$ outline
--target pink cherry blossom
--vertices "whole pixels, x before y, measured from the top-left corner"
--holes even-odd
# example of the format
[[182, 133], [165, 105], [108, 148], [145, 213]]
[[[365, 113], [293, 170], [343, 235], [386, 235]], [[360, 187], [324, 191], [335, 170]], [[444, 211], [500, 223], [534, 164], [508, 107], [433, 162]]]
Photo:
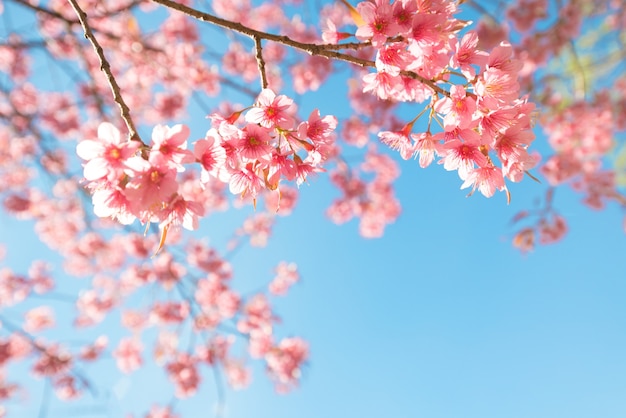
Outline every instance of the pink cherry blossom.
[[172, 127], [162, 125], [158, 125], [153, 128], [152, 137], [153, 144], [149, 156], [149, 162], [154, 166], [158, 166], [172, 168], [180, 172], [185, 170], [183, 165], [193, 161], [193, 157], [190, 151], [187, 150], [187, 139], [189, 135], [189, 128], [184, 125], [176, 125]]
[[270, 375], [276, 380], [277, 390], [284, 392], [289, 390], [292, 386], [297, 384], [301, 374], [301, 369], [303, 362], [308, 358], [308, 344], [300, 338], [287, 338], [282, 340], [279, 344], [268, 352], [265, 357]]
[[100, 291], [93, 289], [82, 292], [79, 296], [76, 302], [77, 309], [79, 313], [77, 320], [77, 325], [88, 326], [101, 322], [106, 316], [109, 311], [114, 307], [115, 301], [112, 294], [109, 292]]
[[170, 202], [166, 204], [160, 215], [161, 220], [160, 227], [181, 226], [188, 230], [194, 230], [198, 229], [199, 218], [204, 215], [204, 207], [199, 203], [191, 200], [187, 200], [177, 194]]
[[276, 268], [276, 276], [269, 285], [269, 290], [272, 294], [284, 296], [292, 285], [299, 281], [299, 274], [295, 263], [291, 263], [281, 262]]
[[194, 147], [194, 155], [201, 165], [203, 170], [201, 179], [204, 184], [209, 181], [211, 177], [217, 178], [220, 172], [224, 170], [224, 166], [226, 161], [226, 152], [220, 144], [221, 140], [216, 129], [212, 128], [206, 134], [205, 139], [202, 139], [195, 142]]
[[234, 194], [241, 194], [242, 197], [248, 194], [255, 198], [264, 187], [264, 182], [261, 176], [255, 172], [253, 163], [249, 163], [244, 167], [242, 167], [237, 170], [232, 170], [229, 185], [230, 192]]
[[439, 150], [441, 148], [439, 142], [429, 133], [422, 133], [418, 135], [411, 133], [411, 137], [415, 142], [414, 148], [415, 150], [415, 155], [419, 157], [419, 163], [420, 167], [424, 168], [428, 166], [433, 162], [435, 155]]
[[390, 4], [383, 0], [378, 0], [375, 2], [360, 2], [357, 6], [357, 10], [364, 21], [363, 25], [359, 26], [355, 36], [360, 40], [371, 40], [373, 47], [380, 47], [386, 40], [397, 32], [398, 28], [396, 21], [392, 14], [392, 8]]
[[186, 398], [195, 394], [198, 388], [200, 381], [200, 376], [197, 369], [197, 359], [186, 353], [178, 353], [171, 362], [167, 364], [166, 369], [170, 378], [174, 383], [176, 387], [176, 397], [181, 398]]
[[141, 355], [143, 348], [142, 344], [135, 338], [126, 337], [121, 340], [120, 341], [117, 347], [113, 352], [113, 356], [116, 360], [117, 366], [123, 373], [130, 373], [140, 368], [143, 362]]
[[32, 333], [38, 332], [44, 329], [54, 327], [55, 323], [53, 310], [48, 306], [39, 306], [28, 311], [25, 315], [25, 320], [24, 329], [29, 332]]
[[349, 33], [338, 32], [335, 24], [329, 19], [327, 18], [325, 26], [322, 31], [322, 38], [326, 43], [335, 44], [339, 43], [340, 40], [347, 38], [351, 36]]
[[80, 354], [80, 359], [84, 361], [93, 361], [98, 359], [107, 345], [108, 343], [108, 337], [105, 335], [101, 335], [90, 345], [83, 347]]
[[217, 314], [219, 319], [233, 318], [238, 311], [240, 306], [240, 296], [231, 290], [218, 276], [211, 274], [208, 278], [199, 280], [195, 294], [195, 298], [203, 312], [208, 314], [213, 313]]
[[467, 95], [464, 87], [457, 85], [453, 85], [450, 89], [450, 96], [437, 101], [435, 105], [435, 110], [439, 113], [444, 115], [444, 130], [451, 131], [455, 129], [468, 129], [473, 121], [474, 113], [476, 110], [476, 104], [475, 99]]
[[81, 394], [81, 392], [77, 386], [77, 381], [72, 375], [66, 375], [54, 380], [54, 389], [59, 399], [64, 400], [69, 400], [78, 398]]
[[121, 322], [123, 326], [129, 329], [129, 330], [137, 332], [144, 328], [148, 324], [149, 318], [146, 313], [129, 310], [125, 310], [122, 314]]
[[135, 175], [126, 186], [124, 193], [130, 203], [132, 211], [142, 222], [161, 221], [160, 213], [164, 205], [170, 202], [178, 189], [178, 185], [176, 181], [176, 171], [166, 165], [161, 165], [155, 166], [151, 165], [146, 167]]
[[322, 86], [324, 82], [332, 73], [332, 69], [333, 69], [331, 60], [324, 57], [311, 56], [305, 59], [307, 60], [292, 66], [291, 66], [290, 70], [293, 82], [294, 91], [298, 94], [303, 94], [309, 91], [316, 91]]
[[441, 151], [442, 157], [441, 162], [446, 170], [458, 170], [459, 177], [463, 180], [467, 179], [470, 172], [472, 172], [475, 166], [484, 167], [487, 163], [487, 159], [480, 149], [480, 145], [476, 139], [471, 139], [464, 142], [455, 138], [445, 143]]
[[177, 302], [169, 301], [171, 302], [155, 302], [152, 307], [150, 314], [150, 321], [157, 324], [177, 324], [181, 323], [189, 316], [190, 310], [189, 304], [187, 301]]
[[[4, 371], [0, 371], [0, 400], [7, 400], [15, 396], [19, 389], [18, 385], [14, 383], [7, 382], [4, 375]], [[3, 407], [0, 407], [0, 417], [3, 416]]]
[[234, 360], [231, 360], [226, 362], [224, 366], [227, 380], [229, 384], [232, 388], [236, 390], [240, 390], [245, 388], [250, 385], [251, 379], [251, 374], [249, 369], [245, 367], [245, 365], [238, 361]]
[[154, 346], [154, 358], [157, 363], [162, 364], [168, 359], [172, 357], [175, 354], [178, 347], [178, 334], [170, 331], [165, 330], [161, 330]]
[[500, 168], [492, 166], [487, 166], [483, 167], [479, 167], [471, 171], [460, 188], [463, 189], [472, 186], [472, 190], [470, 194], [474, 192], [478, 188], [481, 193], [486, 197], [492, 197], [495, 193], [496, 190], [504, 190], [505, 186], [502, 171]]
[[478, 96], [486, 100], [489, 106], [497, 106], [497, 102], [507, 102], [513, 100], [517, 97], [519, 90], [519, 84], [511, 73], [503, 71], [494, 67], [487, 69], [477, 81], [475, 91]]
[[472, 30], [464, 35], [460, 42], [457, 43], [455, 52], [451, 59], [450, 66], [454, 68], [460, 68], [464, 76], [469, 80], [473, 79], [476, 74], [476, 66], [482, 68], [486, 63], [488, 55], [486, 52], [477, 49], [479, 39], [477, 33]]
[[77, 147], [77, 154], [83, 159], [87, 161], [84, 168], [84, 175], [87, 180], [97, 180], [105, 178], [111, 181], [116, 181], [124, 172], [141, 169], [142, 165], [139, 158], [135, 156], [140, 146], [140, 142], [126, 140], [122, 139], [120, 132], [112, 124], [104, 122], [98, 128], [98, 140], [91, 140], [89, 139], [81, 141]]
[[567, 233], [568, 229], [567, 223], [563, 217], [556, 214], [552, 219], [549, 220], [545, 219], [540, 222], [539, 229], [539, 239], [540, 243], [544, 244], [548, 244], [556, 242], [562, 239], [563, 236]]
[[310, 114], [307, 121], [305, 122], [306, 130], [306, 136], [315, 142], [321, 142], [327, 140], [333, 133], [337, 126], [338, 122], [336, 117], [330, 115], [321, 117], [318, 109], [314, 109]]
[[112, 187], [108, 188], [100, 188], [93, 191], [92, 198], [92, 202], [94, 206], [94, 212], [98, 217], [105, 218], [111, 218], [116, 220], [122, 224], [127, 225], [133, 223], [136, 218], [132, 211], [131, 202], [126, 195], [123, 189], [116, 187]]
[[274, 149], [270, 144], [271, 139], [269, 130], [261, 126], [250, 124], [245, 126], [242, 132], [242, 137], [234, 144], [239, 155], [249, 160], [266, 160], [270, 159]]
[[289, 129], [293, 123], [294, 120], [290, 112], [293, 105], [293, 100], [283, 95], [277, 96], [271, 89], [265, 89], [258, 95], [256, 106], [248, 111], [245, 116], [246, 121], [252, 123], [256, 123], [266, 128], [279, 127]]
[[52, 345], [40, 350], [37, 359], [33, 365], [32, 370], [35, 375], [50, 377], [59, 376], [69, 372], [72, 366], [73, 359], [70, 353], [64, 348], [57, 345]]
[[172, 412], [170, 407], [163, 407], [154, 405], [150, 410], [145, 416], [144, 418], [179, 418], [179, 415], [177, 415]]
[[262, 294], [257, 294], [248, 301], [244, 307], [244, 316], [238, 321], [237, 328], [240, 332], [245, 333], [259, 332], [266, 333], [271, 333], [273, 323], [275, 319], [272, 313], [270, 305], [266, 297]]
[[399, 76], [393, 74], [385, 71], [379, 71], [374, 73], [370, 73], [363, 76], [363, 92], [371, 92], [381, 99], [385, 100], [395, 96], [396, 92], [400, 90], [400, 80]]
[[397, 25], [399, 29], [399, 33], [405, 34], [409, 32], [412, 26], [413, 17], [414, 17], [417, 11], [417, 2], [409, 0], [397, 0], [392, 3], [392, 8], [393, 16]]
[[222, 335], [216, 335], [215, 337], [211, 338], [208, 344], [197, 348], [196, 352], [199, 360], [203, 361], [212, 366], [219, 363], [223, 363], [227, 360], [228, 352], [234, 341], [234, 337], [232, 336], [226, 337]]

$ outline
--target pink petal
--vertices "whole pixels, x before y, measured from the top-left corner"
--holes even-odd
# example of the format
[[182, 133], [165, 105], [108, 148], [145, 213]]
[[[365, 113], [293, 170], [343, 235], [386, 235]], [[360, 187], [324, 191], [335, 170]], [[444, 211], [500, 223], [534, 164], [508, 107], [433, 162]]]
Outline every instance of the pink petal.
[[120, 145], [122, 142], [119, 130], [115, 126], [108, 122], [104, 122], [99, 125], [98, 130], [98, 138], [104, 142], [108, 144], [113, 144]]
[[86, 180], [92, 181], [100, 179], [107, 176], [109, 172], [109, 165], [105, 159], [101, 158], [96, 158], [89, 161], [84, 167], [84, 176]]
[[84, 160], [92, 160], [101, 156], [104, 152], [105, 148], [103, 144], [97, 141], [91, 140], [82, 140], [77, 146], [76, 151], [78, 156]]
[[172, 145], [177, 146], [181, 148], [186, 148], [186, 141], [189, 135], [189, 129], [186, 125], [178, 124], [168, 129], [168, 142]]

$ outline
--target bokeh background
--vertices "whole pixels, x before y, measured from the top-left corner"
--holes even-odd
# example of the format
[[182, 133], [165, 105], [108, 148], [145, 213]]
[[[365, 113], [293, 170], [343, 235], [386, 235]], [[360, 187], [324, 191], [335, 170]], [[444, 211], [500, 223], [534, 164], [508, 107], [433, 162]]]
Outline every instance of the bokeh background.
[[[599, 213], [584, 206], [579, 195], [564, 187], [556, 191], [554, 204], [568, 221], [569, 232], [563, 241], [522, 254], [510, 244], [518, 226], [510, 222], [520, 210], [532, 209], [545, 194], [546, 184], [529, 179], [510, 186], [512, 203], [501, 193], [488, 200], [479, 194], [468, 198], [457, 175], [435, 164], [423, 170], [415, 160], [402, 161], [397, 157], [403, 174], [395, 184], [403, 215], [378, 239], [361, 239], [356, 220], [337, 227], [329, 221], [324, 212], [339, 194], [322, 172], [300, 188], [299, 204], [292, 216], [279, 219], [266, 249], [244, 245], [230, 257], [235, 273], [234, 286], [245, 294], [263, 286], [272, 278], [274, 266], [283, 260], [297, 263], [302, 279], [285, 298], [272, 299], [282, 323], [276, 333], [280, 336], [300, 335], [310, 342], [311, 357], [305, 367], [300, 388], [286, 395], [277, 394], [260, 364], [249, 363], [255, 372], [249, 389], [236, 392], [223, 386], [223, 377], [204, 370], [202, 388], [194, 398], [174, 404], [181, 417], [202, 418], [221, 414], [226, 417], [318, 418], [377, 417], [412, 418], [623, 418], [626, 414], [626, 278], [624, 263], [626, 246], [620, 209], [611, 205]], [[174, 390], [162, 369], [149, 366], [129, 376], [119, 375], [111, 358], [85, 372], [97, 384], [98, 394], [70, 404], [57, 401], [43, 381], [28, 377], [27, 366], [10, 366], [8, 376], [25, 384], [29, 392], [19, 400], [6, 405], [10, 417], [125, 417], [129, 412], [138, 416], [153, 403], [169, 403]], [[6, 257], [1, 263], [16, 271], [25, 271], [34, 259], [46, 259], [55, 265], [55, 275], [65, 292], [77, 291], [87, 283], [63, 275], [62, 260], [38, 241], [30, 222], [19, 222], [2, 212], [0, 216], [0, 241], [6, 246]], [[298, 100], [303, 116], [316, 106], [323, 114], [350, 115], [345, 78], [340, 75], [317, 91]], [[196, 234], [224, 252], [233, 232], [254, 209], [250, 205], [206, 218]], [[124, 337], [115, 314], [97, 330], [75, 331], [70, 327], [74, 312], [72, 305], [59, 308], [60, 339], [70, 341], [103, 333]], [[208, 123], [199, 109], [191, 109], [186, 121], [195, 137], [202, 137]], [[549, 150], [539, 125], [534, 147], [541, 152]], [[406, 107], [400, 117], [411, 118], [418, 112]], [[4, 6], [15, 17], [20, 11]]]

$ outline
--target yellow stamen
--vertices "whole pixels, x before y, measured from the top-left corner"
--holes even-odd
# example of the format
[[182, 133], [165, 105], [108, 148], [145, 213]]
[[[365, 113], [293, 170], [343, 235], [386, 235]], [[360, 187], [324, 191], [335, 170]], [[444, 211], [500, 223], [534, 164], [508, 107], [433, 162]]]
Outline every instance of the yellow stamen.
[[169, 225], [165, 225], [162, 229], [161, 237], [159, 243], [159, 245], [156, 251], [152, 256], [153, 257], [154, 257], [159, 254], [159, 253], [162, 249], [164, 246], [166, 240], [167, 234], [169, 227]]

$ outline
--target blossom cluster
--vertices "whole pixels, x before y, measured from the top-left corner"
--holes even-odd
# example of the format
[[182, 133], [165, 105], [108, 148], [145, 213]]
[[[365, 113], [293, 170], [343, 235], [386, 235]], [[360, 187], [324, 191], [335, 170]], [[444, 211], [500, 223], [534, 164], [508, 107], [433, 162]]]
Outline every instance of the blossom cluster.
[[[616, 129], [616, 119], [611, 110], [609, 99], [600, 96], [597, 103], [577, 102], [564, 107], [562, 111], [548, 120], [544, 126], [550, 144], [555, 151], [554, 155], [550, 156], [541, 168], [541, 172], [552, 186], [570, 182], [577, 189], [585, 193], [585, 203], [594, 209], [600, 209], [605, 205], [605, 200], [618, 198], [615, 188], [615, 172], [603, 168], [603, 159], [611, 150], [614, 145], [613, 133]], [[580, 126], [586, 127], [581, 131]]]
[[602, 210], [609, 201], [615, 201], [622, 205], [626, 205], [626, 198], [618, 190], [619, 185], [615, 170], [606, 168], [605, 158], [612, 152], [615, 143], [613, 134], [621, 130], [619, 124], [621, 111], [615, 109], [607, 92], [600, 92], [593, 102], [579, 101], [567, 102], [562, 99], [556, 101], [558, 111], [543, 120], [543, 127], [549, 143], [555, 152], [541, 166], [540, 171], [552, 188], [546, 193], [545, 208], [538, 211], [524, 211], [519, 213], [513, 221], [526, 220], [532, 217], [538, 218], [535, 224], [521, 229], [514, 237], [513, 244], [523, 251], [533, 250], [536, 238], [540, 244], [550, 244], [560, 241], [568, 231], [567, 220], [552, 207], [553, 187], [568, 184], [576, 191], [583, 194], [583, 203], [596, 210]]
[[[94, 277], [91, 289], [83, 289], [76, 301], [77, 316], [73, 325], [80, 328], [91, 327], [105, 320], [119, 308], [122, 326], [132, 334], [117, 341], [102, 334], [91, 342], [75, 347], [42, 338], [46, 330], [59, 325], [53, 307], [37, 306], [24, 313], [22, 331], [17, 331], [17, 322], [3, 321], [3, 328], [9, 332], [8, 338], [0, 337], [0, 367], [31, 358], [33, 375], [50, 379], [57, 396], [64, 400], [79, 398], [91, 383], [76, 370], [85, 368], [110, 352], [121, 373], [130, 374], [144, 366], [150, 356], [149, 349], [153, 345], [152, 358], [156, 364], [163, 367], [174, 386], [176, 398], [187, 398], [195, 394], [202, 382], [202, 367], [222, 368], [230, 386], [238, 390], [248, 386], [253, 376], [247, 358], [263, 360], [269, 377], [274, 381], [278, 391], [284, 392], [297, 386], [308, 357], [308, 344], [299, 337], [280, 338], [275, 334], [278, 318], [273, 309], [271, 295], [284, 296], [290, 287], [300, 279], [296, 264], [281, 262], [276, 266], [274, 278], [264, 291], [245, 297], [232, 287], [233, 268], [217, 251], [202, 241], [190, 240], [184, 248], [187, 256], [185, 265], [178, 261], [167, 251], [149, 259], [149, 244], [138, 234], [126, 234], [104, 244], [132, 257], [136, 256], [147, 261], [141, 264], [129, 264], [115, 279], [102, 271]], [[0, 269], [0, 306], [9, 307], [20, 303], [32, 292], [39, 294], [53, 292], [53, 282], [42, 263], [34, 263], [27, 275], [22, 276], [7, 269]], [[156, 298], [148, 303], [129, 306], [123, 303], [136, 292], [149, 287], [167, 291], [167, 299]], [[0, 371], [0, 401], [14, 396], [21, 388], [18, 384], [4, 380]], [[235, 349], [236, 336], [243, 336], [248, 358], [242, 357], [240, 348]], [[180, 329], [189, 329], [192, 333], [189, 338], [197, 343], [185, 344], [186, 335]], [[151, 329], [158, 331], [156, 341], [144, 335]], [[233, 329], [225, 332], [221, 327], [232, 325]]]
[[84, 176], [92, 193], [95, 214], [101, 217], [111, 217], [123, 224], [130, 224], [137, 218], [142, 223], [157, 223], [163, 230], [180, 225], [187, 229], [197, 229], [198, 219], [204, 215], [205, 209], [197, 196], [179, 185], [177, 175], [185, 171], [188, 165], [197, 163], [201, 170], [199, 181], [203, 186], [216, 181], [228, 184], [231, 193], [255, 198], [263, 191], [279, 191], [281, 180], [293, 181], [299, 185], [306, 181], [308, 174], [321, 170], [324, 163], [334, 152], [334, 130], [338, 122], [334, 116], [321, 117], [318, 110], [314, 110], [306, 121], [297, 121], [293, 100], [283, 95], [277, 96], [272, 90], [264, 89], [253, 106], [245, 114], [245, 127], [236, 126], [243, 111], [239, 111], [226, 118], [216, 114], [211, 115], [212, 126], [204, 138], [195, 142], [192, 150], [186, 148], [190, 130], [184, 125], [167, 126], [157, 125], [152, 132], [152, 145], [148, 146], [137, 140], [126, 140], [112, 124], [105, 122], [98, 127], [98, 138], [83, 140], [77, 147], [77, 154], [85, 161]]
[[[478, 49], [478, 35], [472, 31], [459, 35], [466, 23], [455, 18], [456, 3], [440, 0], [427, 2], [399, 0], [393, 1], [377, 0], [358, 3], [355, 10], [358, 28], [354, 34], [358, 40], [370, 43], [375, 51], [375, 72], [363, 76], [363, 91], [372, 93], [382, 100], [398, 102], [422, 102], [429, 100], [430, 117], [426, 132], [413, 133], [414, 119], [398, 131], [385, 131], [378, 133], [382, 142], [399, 152], [404, 159], [418, 157], [422, 167], [428, 166], [437, 155], [446, 170], [456, 170], [463, 182], [462, 188], [478, 189], [484, 196], [491, 197], [497, 191], [506, 191], [505, 178], [516, 183], [538, 163], [538, 157], [527, 151], [534, 138], [531, 127], [534, 105], [520, 95], [518, 76], [523, 64], [515, 58], [510, 44], [503, 42], [488, 53]], [[334, 22], [328, 22], [324, 39], [337, 40], [345, 37], [345, 32], [337, 32]], [[433, 120], [441, 125], [442, 132], [432, 133]]]
[[[280, 391], [287, 390], [297, 385], [303, 364], [308, 358], [308, 344], [299, 337], [286, 338], [276, 341], [275, 326], [278, 320], [268, 296], [261, 292], [244, 299], [230, 284], [233, 275], [232, 266], [213, 249], [200, 242], [194, 242], [188, 249], [188, 263], [202, 272], [203, 276], [191, 283], [185, 279], [189, 274], [181, 265], [174, 262], [167, 252], [157, 257], [159, 268], [152, 271], [146, 267], [144, 272], [130, 270], [121, 279], [120, 288], [132, 289], [147, 283], [158, 281], [164, 286], [172, 287], [174, 282], [188, 290], [183, 301], [157, 301], [147, 308], [137, 309], [125, 309], [122, 314], [122, 323], [133, 333], [132, 337], [123, 338], [113, 352], [118, 368], [125, 373], [131, 373], [143, 366], [146, 350], [139, 337], [142, 331], [156, 325], [159, 330], [153, 353], [155, 361], [164, 367], [175, 387], [177, 398], [188, 398], [196, 393], [201, 383], [200, 367], [219, 367], [223, 369], [229, 385], [236, 389], [247, 387], [251, 379], [251, 372], [244, 359], [233, 354], [236, 334], [246, 337], [247, 352], [250, 358], [264, 360], [268, 373]], [[297, 267], [292, 264], [280, 263], [276, 269], [277, 276], [268, 288], [270, 294], [285, 294], [288, 284], [276, 288], [276, 280], [287, 280], [294, 284], [298, 279]], [[182, 349], [182, 336], [171, 327], [178, 329], [185, 323], [191, 325], [193, 333], [205, 336], [192, 350]], [[235, 324], [236, 333], [217, 332], [223, 325]], [[167, 271], [177, 274], [169, 280], [163, 281]]]
[[[576, 51], [584, 17], [595, 12], [608, 14], [603, 31], [622, 33], [626, 8], [617, 0], [568, 0], [557, 12], [557, 19], [544, 20], [554, 13], [547, 0], [517, 0], [503, 10], [512, 26], [497, 18], [468, 32], [469, 22], [455, 18], [462, 0], [368, 0], [353, 7], [345, 0], [327, 3], [320, 12], [324, 33], [298, 16], [288, 17], [282, 0], [264, 2], [213, 0], [210, 8], [238, 32], [243, 26], [257, 31], [252, 44], [229, 35], [222, 55], [203, 42], [205, 23], [195, 25], [198, 13], [180, 12], [189, 2], [173, 2], [148, 31], [139, 19], [157, 9], [158, 0], [81, 0], [89, 25], [81, 24], [66, 0], [51, 0], [45, 3], [19, 1], [19, 8], [33, 12], [33, 24], [20, 35], [7, 26], [0, 48], [0, 70], [5, 76], [0, 102], [0, 194], [4, 211], [19, 219], [32, 219], [39, 239], [63, 257], [63, 271], [74, 276], [91, 276], [91, 282], [70, 297], [47, 263], [36, 261], [25, 275], [0, 267], [0, 350], [0, 418], [6, 414], [5, 401], [23, 397], [25, 386], [9, 374], [15, 364], [29, 361], [32, 375], [44, 379], [63, 401], [77, 398], [92, 385], [81, 371], [102, 358], [111, 355], [121, 373], [133, 373], [153, 358], [174, 385], [176, 398], [187, 398], [198, 392], [207, 368], [219, 369], [232, 389], [246, 388], [252, 378], [249, 359], [259, 359], [280, 392], [298, 384], [310, 350], [301, 337], [279, 338], [272, 297], [284, 295], [300, 278], [296, 264], [279, 263], [269, 287], [249, 295], [234, 288], [232, 266], [209, 245], [184, 236], [174, 225], [195, 230], [201, 217], [228, 206], [227, 190], [240, 197], [235, 204], [254, 204], [262, 198], [266, 206], [241, 224], [228, 247], [229, 255], [246, 238], [252, 246], [266, 246], [276, 215], [288, 215], [295, 205], [299, 186], [313, 173], [330, 168], [330, 180], [342, 194], [329, 207], [328, 216], [338, 224], [359, 217], [361, 236], [378, 238], [401, 213], [392, 183], [399, 177], [399, 165], [369, 140], [372, 133], [404, 159], [416, 158], [423, 168], [437, 161], [447, 170], [456, 171], [466, 187], [488, 196], [507, 189], [505, 181], [519, 182], [539, 161], [530, 151], [535, 106], [520, 92], [535, 89], [534, 100], [543, 100], [542, 122], [554, 152], [539, 171], [552, 187], [567, 184], [584, 193], [584, 203], [599, 210], [610, 199], [626, 207], [617, 171], [605, 168], [606, 156], [615, 149], [614, 133], [626, 128], [626, 80], [621, 74], [609, 93], [590, 96], [596, 72], [606, 86], [613, 79], [609, 71], [586, 71], [571, 101], [535, 75], [562, 51]], [[360, 165], [334, 143], [337, 118], [314, 111], [305, 119], [299, 119], [293, 99], [274, 92], [289, 89], [299, 94], [319, 89], [337, 69], [336, 60], [352, 63], [357, 80], [349, 80], [347, 97], [354, 111], [342, 125], [345, 143], [367, 150]], [[205, 136], [190, 144], [191, 129], [183, 125], [164, 126], [162, 121], [181, 119], [193, 102], [216, 96], [224, 87], [255, 97], [249, 85], [258, 80], [265, 88], [248, 109], [210, 114]], [[513, 221], [539, 220], [516, 235], [513, 244], [526, 252], [536, 243], [555, 243], [568, 231], [567, 221], [553, 209], [551, 187], [541, 209], [521, 212]], [[76, 150], [84, 162], [84, 180], [99, 218], [160, 225], [162, 239], [133, 232], [112, 233], [99, 228], [114, 224], [85, 214], [80, 185], [62, 141], [84, 138]], [[83, 329], [119, 316], [127, 334], [120, 339], [102, 334], [77, 346], [54, 338], [52, 331], [65, 325]], [[43, 48], [63, 74], [84, 69], [86, 77], [65, 79], [75, 90], [56, 93], [41, 86], [39, 49]], [[400, 103], [428, 103], [409, 123], [394, 116]], [[76, 308], [75, 322], [61, 321], [52, 301], [70, 301]], [[155, 405], [144, 418], [177, 418], [172, 401], [168, 406]], [[128, 138], [118, 129], [122, 121], [112, 114], [128, 105], [130, 113], [122, 116], [132, 135]], [[148, 144], [134, 130], [133, 126], [155, 126]], [[106, 55], [85, 40], [88, 25]], [[166, 240], [173, 250], [154, 254], [153, 248]], [[36, 177], [40, 173], [57, 182], [51, 189]], [[505, 42], [510, 29], [517, 30], [515, 46]], [[579, 51], [578, 65], [583, 72], [587, 57]], [[290, 50], [307, 51], [305, 58]], [[354, 36], [358, 42], [341, 43]]]
[[339, 164], [331, 173], [331, 182], [342, 191], [342, 196], [334, 201], [327, 211], [329, 218], [338, 225], [344, 223], [355, 217], [360, 218], [359, 231], [362, 236], [368, 238], [377, 238], [382, 236], [387, 225], [392, 223], [399, 217], [401, 210], [400, 205], [394, 194], [392, 183], [399, 175], [399, 170], [391, 157], [378, 153], [373, 147], [365, 154], [365, 160], [359, 168], [367, 174], [373, 173], [373, 178], [369, 183], [359, 176], [359, 171], [354, 168], [351, 172], [345, 164]]

